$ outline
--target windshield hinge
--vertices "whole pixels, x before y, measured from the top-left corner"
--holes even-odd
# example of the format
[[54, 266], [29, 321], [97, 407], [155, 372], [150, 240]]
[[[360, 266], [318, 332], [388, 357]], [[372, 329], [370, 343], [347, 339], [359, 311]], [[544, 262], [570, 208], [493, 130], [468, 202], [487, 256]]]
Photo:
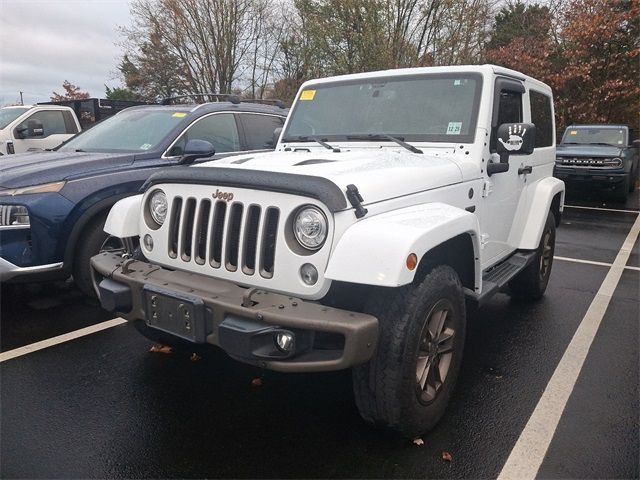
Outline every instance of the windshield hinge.
[[492, 186], [493, 186], [492, 182], [488, 181], [484, 181], [482, 195], [483, 198], [487, 198], [492, 192]]
[[355, 209], [355, 214], [356, 218], [361, 218], [365, 216], [368, 212], [368, 210], [362, 206], [363, 199], [359, 192], [357, 187], [353, 184], [348, 184], [346, 194], [347, 198], [351, 204]]

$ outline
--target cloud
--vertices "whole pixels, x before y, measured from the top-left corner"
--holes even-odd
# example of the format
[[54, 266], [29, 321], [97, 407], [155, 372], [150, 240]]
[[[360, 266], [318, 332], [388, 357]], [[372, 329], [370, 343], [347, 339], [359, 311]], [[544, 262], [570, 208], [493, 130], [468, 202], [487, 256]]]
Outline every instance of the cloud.
[[48, 101], [53, 91], [61, 92], [63, 80], [68, 80], [97, 97], [104, 97], [104, 84], [112, 86], [121, 84], [116, 78], [116, 67], [122, 57], [122, 51], [116, 44], [120, 38], [118, 27], [129, 25], [129, 0], [0, 0], [0, 105], [16, 102], [19, 98], [19, 92], [23, 90], [25, 103]]

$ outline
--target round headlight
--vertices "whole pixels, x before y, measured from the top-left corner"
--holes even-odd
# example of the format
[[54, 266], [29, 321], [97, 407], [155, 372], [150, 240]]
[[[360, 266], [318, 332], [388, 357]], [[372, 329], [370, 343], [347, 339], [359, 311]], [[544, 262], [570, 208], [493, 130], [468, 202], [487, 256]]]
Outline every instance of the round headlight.
[[300, 245], [311, 250], [316, 250], [320, 248], [326, 239], [328, 230], [327, 221], [322, 211], [315, 207], [303, 207], [295, 216], [293, 228], [295, 236]]
[[168, 207], [168, 203], [167, 198], [164, 192], [160, 190], [157, 190], [151, 194], [149, 201], [149, 211], [152, 218], [158, 225], [162, 225], [166, 218]]

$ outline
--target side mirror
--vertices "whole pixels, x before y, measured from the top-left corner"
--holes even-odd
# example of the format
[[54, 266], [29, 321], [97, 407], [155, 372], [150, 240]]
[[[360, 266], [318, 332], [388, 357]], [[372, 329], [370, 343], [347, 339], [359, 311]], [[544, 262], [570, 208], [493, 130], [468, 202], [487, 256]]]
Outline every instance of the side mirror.
[[500, 156], [500, 163], [507, 163], [510, 155], [528, 155], [534, 152], [535, 144], [535, 137], [536, 129], [534, 124], [526, 123], [514, 123], [512, 124], [503, 124], [499, 126], [497, 133], [497, 151]]
[[14, 137], [18, 139], [22, 139], [26, 138], [27, 130], [28, 132], [28, 128], [25, 124], [21, 124], [14, 128]]
[[27, 137], [40, 137], [44, 135], [44, 130], [43, 125], [41, 121], [35, 119], [27, 120]]
[[631, 148], [640, 149], [640, 139], [637, 139], [632, 141], [630, 146]]
[[283, 128], [281, 127], [279, 127], [275, 129], [273, 133], [272, 144], [272, 148], [276, 148], [275, 147], [277, 144], [283, 130]]
[[191, 164], [197, 159], [209, 157], [215, 155], [215, 148], [210, 142], [198, 139], [192, 139], [187, 141], [182, 158], [180, 160], [179, 164]]

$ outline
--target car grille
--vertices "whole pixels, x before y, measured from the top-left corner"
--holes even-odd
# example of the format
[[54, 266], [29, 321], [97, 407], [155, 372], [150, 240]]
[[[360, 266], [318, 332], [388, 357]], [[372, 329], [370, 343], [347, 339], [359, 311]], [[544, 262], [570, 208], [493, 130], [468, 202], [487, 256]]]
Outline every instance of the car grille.
[[567, 166], [588, 167], [599, 167], [612, 168], [620, 167], [622, 164], [621, 160], [617, 159], [607, 158], [574, 157], [573, 157], [557, 157], [557, 163]]
[[228, 202], [224, 200], [185, 198], [177, 196], [173, 198], [168, 220], [168, 255], [173, 259], [178, 259], [186, 263], [194, 262], [199, 265], [208, 265], [214, 269], [225, 269], [231, 272], [240, 271], [246, 275], [253, 275], [257, 273], [264, 278], [273, 278], [276, 242], [280, 213], [277, 207], [264, 207], [253, 204], [246, 205], [240, 202]]

